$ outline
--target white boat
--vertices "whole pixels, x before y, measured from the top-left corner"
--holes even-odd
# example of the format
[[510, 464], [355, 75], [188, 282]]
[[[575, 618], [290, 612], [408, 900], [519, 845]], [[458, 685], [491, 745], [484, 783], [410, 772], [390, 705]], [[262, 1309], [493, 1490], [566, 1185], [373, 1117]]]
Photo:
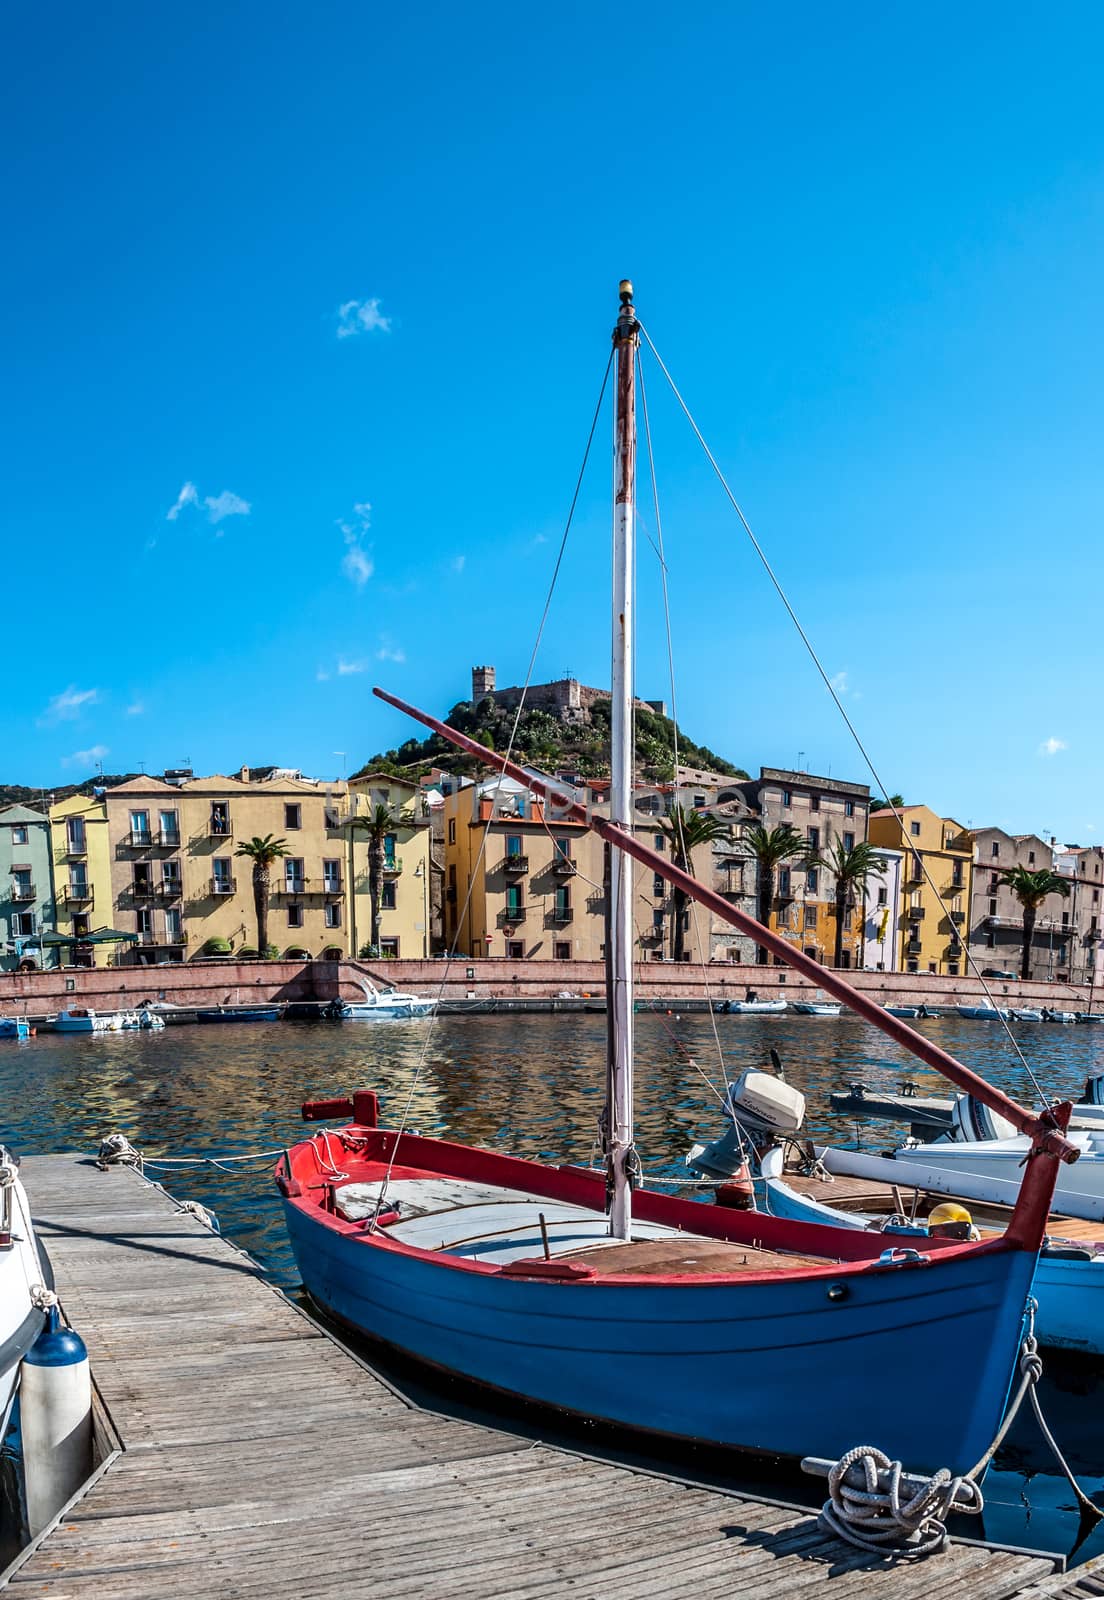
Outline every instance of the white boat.
[[989, 1005], [960, 1005], [954, 1008], [958, 1016], [965, 1019], [976, 1020], [1009, 1020], [1012, 1014], [1008, 1008], [1000, 1008]]
[[1020, 1022], [1038, 1023], [1043, 1021], [1045, 1013], [1042, 1009], [1033, 1007], [1026, 1007], [1022, 1008], [1011, 1008], [1011, 1019]]
[[366, 980], [358, 978], [357, 982], [364, 992], [365, 999], [354, 1002], [334, 1002], [329, 1013], [340, 1020], [392, 1020], [428, 1017], [436, 1010], [437, 1001], [389, 987], [381, 991]]
[[19, 1179], [16, 1159], [0, 1145], [0, 1438], [5, 1431], [18, 1377], [20, 1362], [45, 1326], [46, 1312], [36, 1301], [39, 1292], [47, 1287], [31, 1222], [27, 1199]]
[[791, 1003], [794, 1012], [805, 1015], [838, 1017], [841, 1013], [842, 1008], [840, 1003], [795, 1001]]
[[1047, 1022], [1068, 1025], [1077, 1023], [1077, 1013], [1067, 1010], [1058, 1010], [1051, 1008], [1043, 1008], [1042, 1019]]
[[122, 1031], [124, 1013], [116, 1012], [105, 1013], [82, 1007], [75, 1007], [61, 1011], [50, 1021], [54, 1032], [66, 1033], [93, 1034]]
[[747, 999], [743, 1001], [732, 1001], [728, 1003], [727, 1008], [731, 1013], [754, 1014], [780, 1014], [786, 1012], [788, 1008], [787, 1002], [783, 999], [769, 1000]]

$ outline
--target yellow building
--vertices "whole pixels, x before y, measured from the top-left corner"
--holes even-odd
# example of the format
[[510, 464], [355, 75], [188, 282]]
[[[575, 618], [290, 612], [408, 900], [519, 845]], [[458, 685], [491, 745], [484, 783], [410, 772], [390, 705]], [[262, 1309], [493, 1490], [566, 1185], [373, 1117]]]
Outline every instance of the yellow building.
[[[475, 957], [598, 961], [605, 947], [604, 844], [585, 824], [559, 819], [540, 799], [512, 780], [491, 779], [456, 789], [444, 799], [445, 939], [447, 948]], [[666, 959], [672, 950], [672, 919], [676, 914], [669, 886], [659, 874], [633, 867], [633, 894], [637, 960]], [[684, 959], [708, 961], [713, 954], [709, 916], [692, 901], [682, 912]], [[718, 864], [713, 846], [701, 846], [693, 863], [698, 880], [729, 891], [729, 868]], [[641, 821], [634, 831], [660, 854], [668, 850], [668, 841], [658, 821]], [[605, 812], [605, 785], [590, 802]]]
[[869, 823], [870, 843], [903, 852], [900, 922], [901, 929], [900, 970], [957, 976], [964, 971], [963, 930], [967, 922], [972, 885], [974, 847], [972, 839], [955, 819], [941, 817], [924, 805], [900, 807], [901, 822], [890, 809], [872, 812]]
[[402, 823], [384, 836], [384, 870], [380, 901], [380, 955], [393, 958], [421, 959], [430, 956], [431, 886], [430, 823], [425, 797], [419, 785], [384, 773], [369, 773], [349, 781], [347, 821], [350, 931], [349, 950], [354, 956], [371, 948], [371, 905], [369, 881], [369, 834], [354, 824], [356, 819], [369, 820], [382, 805]]
[[223, 953], [256, 951], [258, 936], [250, 859], [235, 854], [242, 843], [268, 834], [283, 840], [289, 854], [272, 865], [267, 939], [278, 955], [348, 954], [350, 947], [346, 900], [347, 792], [344, 785], [315, 782], [283, 770], [242, 768], [236, 776], [136, 778], [105, 793], [116, 927], [139, 934], [134, 958], [146, 964]]
[[[75, 794], [49, 806], [50, 843], [55, 897], [56, 932], [75, 941], [99, 928], [115, 927], [107, 808], [103, 798]], [[61, 965], [105, 966], [115, 957], [116, 945], [75, 943], [59, 947]]]

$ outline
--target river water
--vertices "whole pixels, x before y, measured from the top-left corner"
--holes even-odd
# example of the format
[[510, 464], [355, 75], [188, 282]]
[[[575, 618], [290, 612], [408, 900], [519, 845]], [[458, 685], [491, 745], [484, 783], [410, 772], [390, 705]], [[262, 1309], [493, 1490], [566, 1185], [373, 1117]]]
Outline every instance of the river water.
[[[397, 1120], [413, 1084], [410, 1127], [550, 1162], [589, 1162], [602, 1095], [605, 1018], [599, 1015], [441, 1017], [436, 1023], [283, 1023], [171, 1027], [162, 1032], [83, 1037], [45, 1034], [24, 1044], [0, 1043], [0, 1138], [24, 1153], [95, 1151], [102, 1136], [120, 1130], [150, 1158], [276, 1150], [302, 1136], [299, 1102], [367, 1087], [380, 1091], [385, 1116]], [[889, 1090], [907, 1075], [926, 1093], [946, 1093], [946, 1085], [857, 1018], [694, 1016], [646, 1012], [637, 1017], [637, 1139], [646, 1174], [679, 1177], [689, 1143], [722, 1130], [715, 1086], [750, 1066], [767, 1065], [771, 1046], [780, 1052], [788, 1079], [808, 1095], [808, 1130], [885, 1147], [894, 1135], [889, 1126], [843, 1124], [828, 1112], [827, 1090], [857, 1080]], [[985, 1484], [987, 1538], [1067, 1552], [1078, 1535], [1073, 1499], [1026, 1415], [1018, 1421]], [[231, 1173], [200, 1166], [152, 1173], [180, 1197], [198, 1200], [216, 1212], [223, 1231], [250, 1252], [278, 1285], [294, 1293], [298, 1284], [268, 1163]], [[1051, 1425], [1087, 1492], [1104, 1506], [1104, 1363], [1048, 1354], [1043, 1402]], [[1078, 1095], [1089, 1072], [1104, 1072], [1104, 1026], [1093, 1028], [1014, 1024], [1024, 1056], [1047, 1091]], [[915, 1025], [1021, 1101], [1035, 1097], [1029, 1077], [995, 1024], [935, 1018]], [[817, 1492], [807, 1479], [789, 1478], [754, 1485], [782, 1498], [813, 1503]], [[732, 1464], [701, 1459], [674, 1461], [666, 1451], [656, 1464], [724, 1480]], [[874, 1376], [886, 1386], [886, 1408], [909, 1405], [908, 1371]], [[1078, 1560], [1104, 1549], [1100, 1532], [1078, 1551]], [[961, 1357], [952, 1346], [930, 1357], [951, 1364]], [[437, 1391], [432, 1402], [449, 1405], [449, 1395]]]

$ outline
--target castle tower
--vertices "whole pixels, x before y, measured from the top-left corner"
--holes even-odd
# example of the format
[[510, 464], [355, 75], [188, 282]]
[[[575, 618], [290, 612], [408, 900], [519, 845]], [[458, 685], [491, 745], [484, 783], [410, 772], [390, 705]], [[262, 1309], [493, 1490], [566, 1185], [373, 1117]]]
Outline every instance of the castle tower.
[[495, 692], [496, 672], [494, 666], [477, 666], [472, 668], [472, 702], [477, 703]]

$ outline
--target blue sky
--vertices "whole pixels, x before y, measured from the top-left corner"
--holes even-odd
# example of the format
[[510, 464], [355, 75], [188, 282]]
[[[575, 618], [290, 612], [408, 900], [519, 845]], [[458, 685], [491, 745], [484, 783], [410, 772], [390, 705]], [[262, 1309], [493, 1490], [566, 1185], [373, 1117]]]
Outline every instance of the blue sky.
[[[51, 784], [106, 770], [275, 762], [330, 776], [413, 731], [369, 696], [372, 680], [439, 711], [466, 695], [472, 663], [494, 662], [503, 683], [523, 676], [608, 348], [619, 276], [634, 276], [639, 312], [685, 393], [892, 787], [961, 819], [1091, 841], [1104, 835], [1098, 714], [1104, 485], [1101, 311], [1104, 145], [1098, 82], [1104, 14], [1094, 5], [607, 7], [289, 5], [29, 7], [8, 17], [7, 127], [3, 458], [8, 659], [0, 717], [6, 780]], [[649, 382], [671, 583], [680, 718], [689, 734], [746, 766], [796, 763], [862, 780], [862, 765], [653, 368]], [[607, 681], [608, 431], [603, 422], [537, 673]], [[654, 561], [643, 547], [638, 690], [670, 699]]]

